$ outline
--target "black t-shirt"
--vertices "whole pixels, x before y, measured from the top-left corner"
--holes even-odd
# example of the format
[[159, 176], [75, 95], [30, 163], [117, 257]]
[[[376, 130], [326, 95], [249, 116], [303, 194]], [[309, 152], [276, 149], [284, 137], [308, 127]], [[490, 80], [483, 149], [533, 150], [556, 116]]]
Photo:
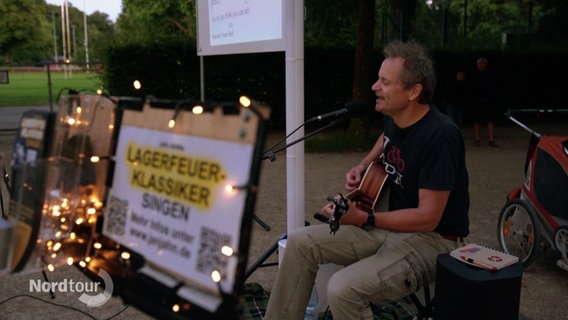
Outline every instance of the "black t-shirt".
[[448, 104], [452, 105], [455, 107], [467, 107], [470, 101], [470, 94], [469, 81], [465, 79], [463, 80], [455, 80], [451, 83], [449, 87], [449, 91]]
[[450, 196], [442, 217], [435, 231], [441, 234], [466, 237], [469, 233], [469, 220], [468, 215], [469, 205], [468, 176], [465, 159], [465, 151], [464, 142], [460, 131], [449, 117], [438, 111], [436, 107], [430, 105], [430, 109], [423, 118], [411, 126], [403, 129], [396, 127], [391, 117], [385, 116], [384, 131], [384, 164], [390, 179], [391, 190], [388, 209], [393, 210], [418, 207], [419, 200], [418, 189], [450, 190]]
[[472, 74], [471, 83], [471, 99], [474, 105], [485, 104], [496, 105], [498, 98], [497, 90], [498, 84], [496, 79], [494, 75], [490, 70], [482, 71], [477, 71]]

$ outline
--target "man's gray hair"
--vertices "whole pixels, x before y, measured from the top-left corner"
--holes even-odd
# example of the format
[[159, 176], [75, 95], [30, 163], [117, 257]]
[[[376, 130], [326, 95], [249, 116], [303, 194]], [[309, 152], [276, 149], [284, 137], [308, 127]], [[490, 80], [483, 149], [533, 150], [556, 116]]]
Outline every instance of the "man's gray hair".
[[421, 103], [428, 103], [432, 98], [436, 84], [435, 70], [432, 59], [429, 54], [426, 48], [414, 41], [403, 42], [401, 41], [394, 41], [387, 44], [384, 50], [384, 58], [400, 57], [404, 59], [403, 70], [401, 71], [400, 78], [404, 86], [408, 89], [417, 84], [421, 84], [423, 88], [418, 100]]

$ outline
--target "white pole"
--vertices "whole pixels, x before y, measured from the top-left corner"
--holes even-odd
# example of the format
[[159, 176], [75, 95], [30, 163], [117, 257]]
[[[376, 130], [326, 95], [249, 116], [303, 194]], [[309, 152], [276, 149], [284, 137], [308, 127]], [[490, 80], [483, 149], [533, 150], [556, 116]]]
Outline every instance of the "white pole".
[[205, 101], [205, 90], [204, 85], [205, 87], [204, 80], [204, 59], [203, 55], [201, 55], [199, 56], [200, 66], [200, 101], [203, 102]]
[[[285, 6], [285, 24], [284, 28], [285, 44], [286, 99], [286, 130], [288, 134], [303, 124], [304, 118], [304, 0], [284, 0]], [[287, 161], [287, 232], [304, 226], [305, 216], [304, 146], [304, 142], [300, 142], [288, 148], [286, 153]], [[289, 138], [288, 143], [304, 136], [304, 129], [302, 128]]]
[[63, 65], [65, 79], [67, 79], [67, 65], [65, 60], [67, 59], [66, 42], [66, 37], [65, 16], [65, 10], [66, 0], [62, 0], [61, 10], [61, 14], [62, 32], [62, 46], [63, 52], [62, 50], [64, 63]]
[[71, 46], [71, 37], [70, 26], [68, 0], [65, 0], [65, 13], [66, 29], [66, 33], [67, 53], [66, 60], [70, 62], [71, 62], [72, 53]]
[[[67, 44], [67, 51], [66, 64], [68, 67], [72, 60], [71, 59], [72, 55], [71, 44], [71, 39], [70, 26], [69, 13], [68, 0], [65, 0], [65, 14], [66, 26], [66, 30], [67, 40], [66, 38]], [[70, 68], [69, 68], [69, 74], [71, 78], [72, 69]]]
[[85, 60], [87, 73], [89, 73], [90, 69], [89, 55], [88, 44], [88, 36], [87, 19], [86, 10], [87, 12], [86, 4], [86, 0], [84, 2], [84, 38], [85, 56]]

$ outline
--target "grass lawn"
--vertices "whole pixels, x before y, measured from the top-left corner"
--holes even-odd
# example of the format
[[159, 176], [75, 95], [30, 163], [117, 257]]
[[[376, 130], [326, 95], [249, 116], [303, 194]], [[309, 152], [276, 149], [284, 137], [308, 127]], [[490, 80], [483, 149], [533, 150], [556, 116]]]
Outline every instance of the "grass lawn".
[[[30, 72], [13, 72], [9, 71], [9, 84], [0, 84], [0, 107], [5, 106], [24, 106], [49, 105], [49, 95], [48, 76], [47, 72], [40, 72], [36, 73]], [[55, 104], [57, 96], [62, 89], [69, 88], [90, 93], [94, 93], [101, 85], [101, 81], [99, 75], [94, 72], [88, 73], [80, 71], [72, 71], [66, 75], [62, 72], [57, 72], [51, 71], [52, 100]]]

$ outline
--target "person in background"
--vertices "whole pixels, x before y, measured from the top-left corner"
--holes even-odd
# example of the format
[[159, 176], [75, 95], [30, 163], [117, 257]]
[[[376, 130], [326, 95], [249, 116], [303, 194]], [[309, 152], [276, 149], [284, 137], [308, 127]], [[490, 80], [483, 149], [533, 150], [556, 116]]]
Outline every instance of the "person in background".
[[466, 78], [465, 70], [461, 69], [456, 70], [455, 78], [451, 82], [449, 86], [448, 96], [447, 103], [447, 114], [457, 125], [460, 129], [462, 127], [464, 112], [466, 110], [469, 108], [470, 100], [470, 90], [468, 81]]
[[497, 147], [494, 137], [494, 126], [495, 108], [497, 104], [497, 82], [492, 72], [488, 68], [488, 60], [484, 57], [479, 57], [476, 62], [477, 69], [473, 74], [471, 80], [472, 116], [475, 142], [474, 140], [474, 146], [480, 146], [480, 131], [481, 123], [486, 122], [487, 124], [488, 138], [488, 145], [492, 147]]
[[[469, 207], [468, 176], [465, 159], [465, 147], [461, 132], [449, 117], [430, 104], [436, 81], [433, 63], [426, 49], [418, 43], [394, 41], [384, 48], [384, 59], [378, 73], [378, 79], [372, 86], [376, 99], [375, 110], [384, 114], [383, 131], [367, 155], [345, 175], [345, 189], [350, 192], [359, 186], [368, 167], [375, 160], [384, 166], [390, 190], [387, 209], [362, 210], [353, 201], [340, 220], [340, 227], [335, 234], [330, 234], [330, 226], [322, 223], [289, 231], [286, 246], [269, 299], [265, 319], [303, 319], [320, 264], [334, 263], [345, 267], [332, 275], [327, 285], [327, 292], [319, 292], [319, 296], [326, 294], [334, 320], [373, 319], [370, 303], [379, 304], [386, 300], [394, 300], [402, 298], [435, 280], [436, 259], [439, 254], [447, 253], [463, 244], [463, 238], [469, 234]], [[319, 212], [328, 217], [333, 216], [334, 204], [329, 203]]]

